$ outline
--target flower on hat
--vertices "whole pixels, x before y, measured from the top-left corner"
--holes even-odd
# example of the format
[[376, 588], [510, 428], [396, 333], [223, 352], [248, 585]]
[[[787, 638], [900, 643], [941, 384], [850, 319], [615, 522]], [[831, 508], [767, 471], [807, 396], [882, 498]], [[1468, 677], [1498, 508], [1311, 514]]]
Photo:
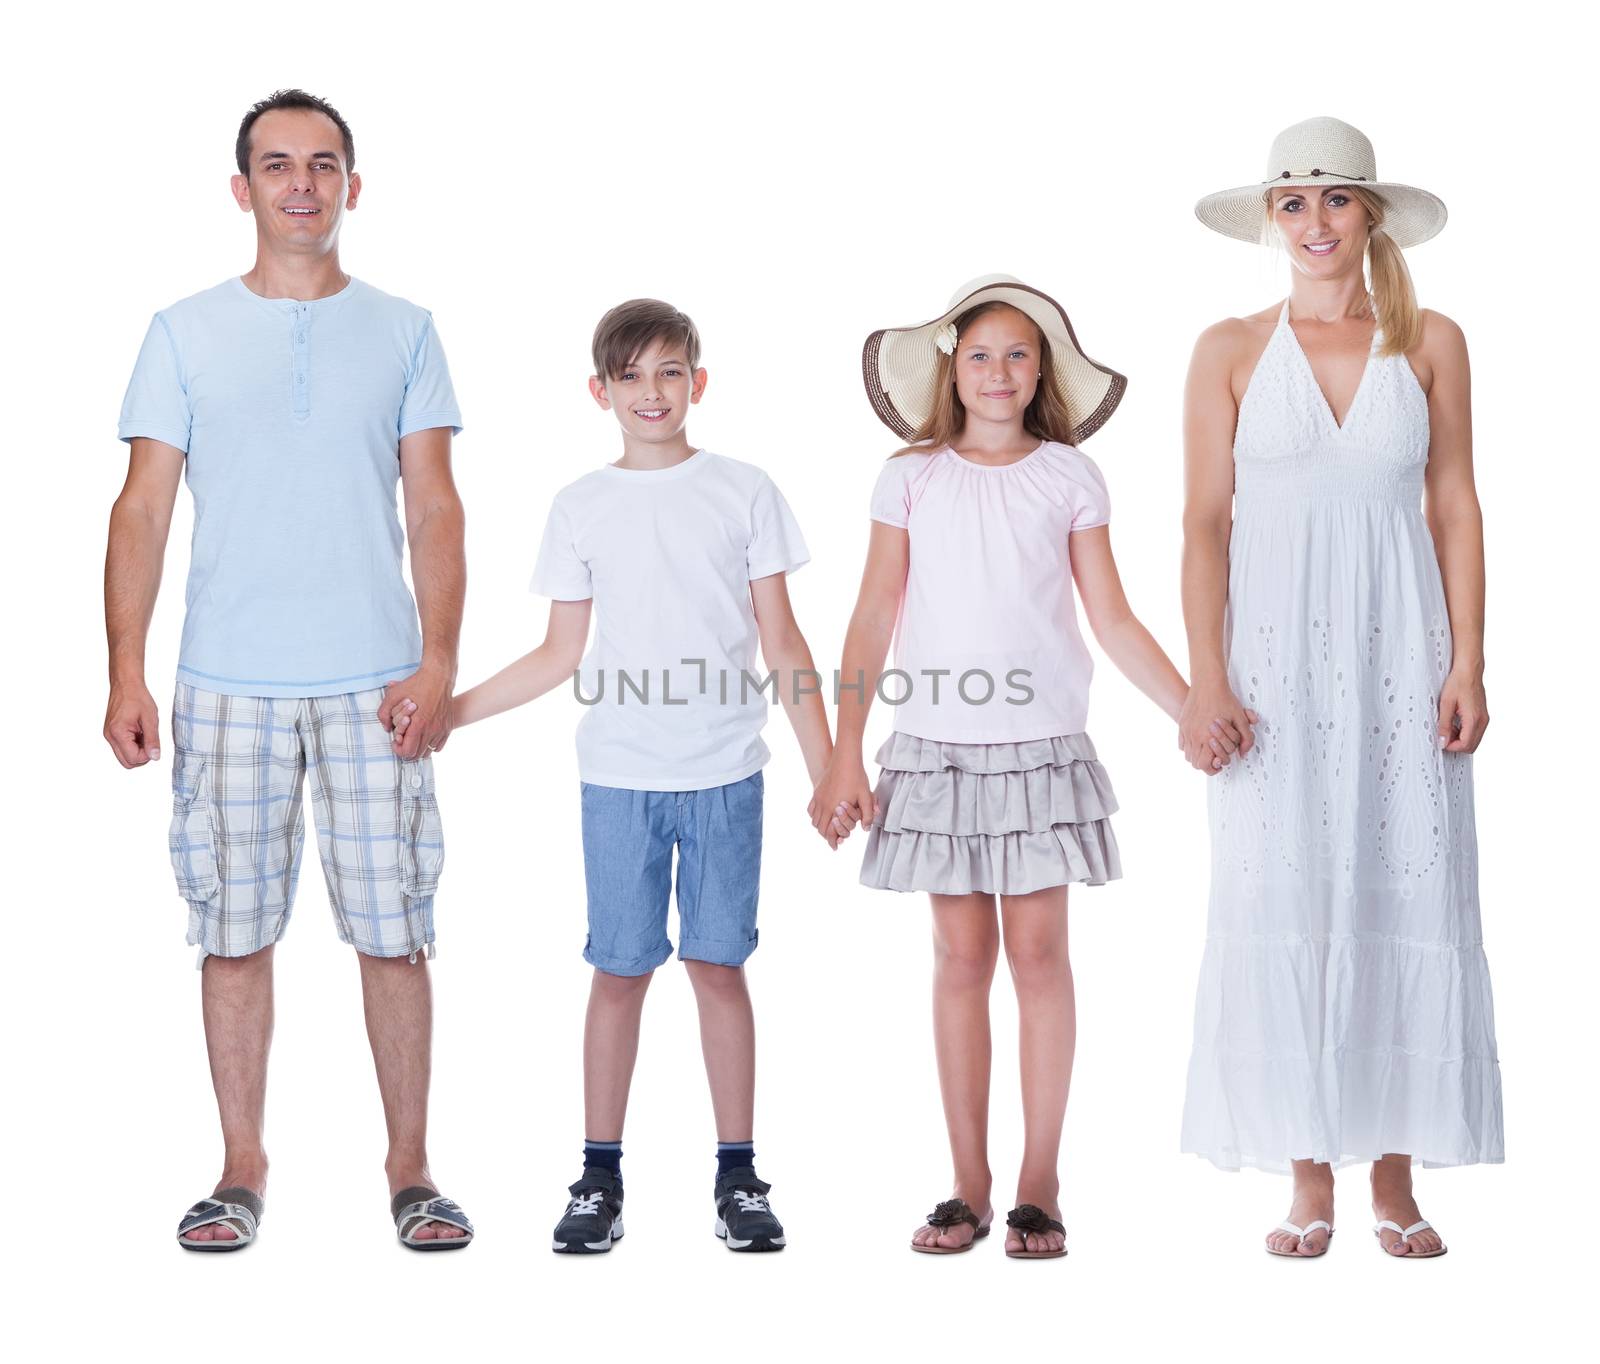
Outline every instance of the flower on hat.
[[934, 334], [934, 341], [939, 350], [948, 355], [954, 353], [958, 336], [956, 325], [951, 322], [938, 329]]

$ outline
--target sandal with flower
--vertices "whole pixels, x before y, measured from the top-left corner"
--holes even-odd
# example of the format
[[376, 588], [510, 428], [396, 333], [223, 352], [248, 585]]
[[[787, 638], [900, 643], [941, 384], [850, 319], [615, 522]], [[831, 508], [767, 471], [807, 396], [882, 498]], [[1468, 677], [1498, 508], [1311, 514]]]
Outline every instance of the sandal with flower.
[[957, 1246], [942, 1246], [935, 1242], [926, 1244], [911, 1242], [911, 1250], [921, 1253], [945, 1255], [963, 1253], [972, 1249], [976, 1242], [989, 1234], [991, 1225], [982, 1222], [964, 1200], [958, 1198], [941, 1201], [925, 1219], [925, 1225], [944, 1231], [957, 1225], [970, 1225], [974, 1230], [972, 1238], [964, 1244]]
[[1014, 1250], [1008, 1246], [1005, 1253], [1010, 1258], [1057, 1258], [1067, 1256], [1067, 1248], [1030, 1250], [1026, 1248], [1028, 1234], [1041, 1235], [1051, 1231], [1065, 1235], [1064, 1225], [1059, 1221], [1049, 1217], [1041, 1208], [1031, 1204], [1023, 1204], [1008, 1213], [1006, 1219], [1007, 1227], [1022, 1233], [1022, 1249]]

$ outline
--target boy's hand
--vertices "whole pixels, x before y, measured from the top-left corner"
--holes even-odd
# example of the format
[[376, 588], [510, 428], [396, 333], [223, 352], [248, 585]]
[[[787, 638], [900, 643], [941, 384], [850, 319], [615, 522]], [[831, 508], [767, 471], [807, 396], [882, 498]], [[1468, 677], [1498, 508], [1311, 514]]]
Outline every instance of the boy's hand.
[[[860, 813], [858, 808], [842, 801], [836, 807], [824, 827], [819, 827], [819, 832], [829, 843], [830, 847], [835, 848], [846, 839], [860, 821]], [[817, 823], [817, 798], [815, 794], [808, 806], [808, 813], [812, 818], [815, 827]]]
[[815, 828], [835, 849], [857, 821], [870, 828], [876, 812], [872, 788], [860, 760], [841, 756], [837, 751], [815, 790], [807, 809]]
[[[391, 734], [397, 754], [403, 760], [419, 759], [443, 748], [453, 725], [453, 679], [445, 669], [425, 664], [408, 678], [386, 684], [383, 698], [378, 708], [377, 719]], [[402, 698], [412, 703], [411, 721], [406, 734], [395, 734], [394, 726], [395, 713]]]
[[859, 809], [848, 802], [840, 802], [823, 818], [819, 795], [814, 794], [808, 803], [807, 812], [819, 834], [836, 850], [860, 821]]
[[390, 712], [392, 742], [398, 748], [402, 742], [417, 708], [415, 702], [408, 698], [401, 698], [393, 702]]

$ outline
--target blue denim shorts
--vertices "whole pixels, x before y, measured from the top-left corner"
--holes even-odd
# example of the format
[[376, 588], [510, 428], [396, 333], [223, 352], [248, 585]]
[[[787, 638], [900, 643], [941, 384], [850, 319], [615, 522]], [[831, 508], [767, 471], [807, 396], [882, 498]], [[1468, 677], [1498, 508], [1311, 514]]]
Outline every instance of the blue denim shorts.
[[760, 771], [741, 781], [699, 791], [650, 791], [582, 784], [582, 830], [588, 905], [588, 936], [583, 959], [608, 974], [637, 977], [656, 969], [672, 955], [673, 945], [666, 933], [673, 882], [673, 852], [676, 847], [680, 958], [732, 966], [742, 964], [756, 948], [764, 783]]

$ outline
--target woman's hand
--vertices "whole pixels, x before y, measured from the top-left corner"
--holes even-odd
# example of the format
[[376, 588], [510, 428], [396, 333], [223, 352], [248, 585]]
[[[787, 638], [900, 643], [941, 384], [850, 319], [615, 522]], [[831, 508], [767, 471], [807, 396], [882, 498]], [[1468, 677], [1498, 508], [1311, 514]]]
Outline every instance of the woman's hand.
[[1246, 755], [1254, 745], [1253, 725], [1259, 723], [1259, 715], [1241, 704], [1225, 681], [1220, 679], [1214, 682], [1197, 682], [1192, 685], [1179, 716], [1179, 746], [1192, 766], [1212, 776], [1230, 762], [1234, 754]]
[[1472, 753], [1478, 748], [1489, 722], [1485, 692], [1480, 671], [1464, 669], [1458, 672], [1454, 670], [1447, 676], [1440, 695], [1438, 729], [1444, 751]]
[[875, 804], [871, 785], [860, 759], [840, 755], [837, 751], [816, 787], [807, 809], [815, 828], [835, 849], [857, 822], [870, 828], [875, 814]]

